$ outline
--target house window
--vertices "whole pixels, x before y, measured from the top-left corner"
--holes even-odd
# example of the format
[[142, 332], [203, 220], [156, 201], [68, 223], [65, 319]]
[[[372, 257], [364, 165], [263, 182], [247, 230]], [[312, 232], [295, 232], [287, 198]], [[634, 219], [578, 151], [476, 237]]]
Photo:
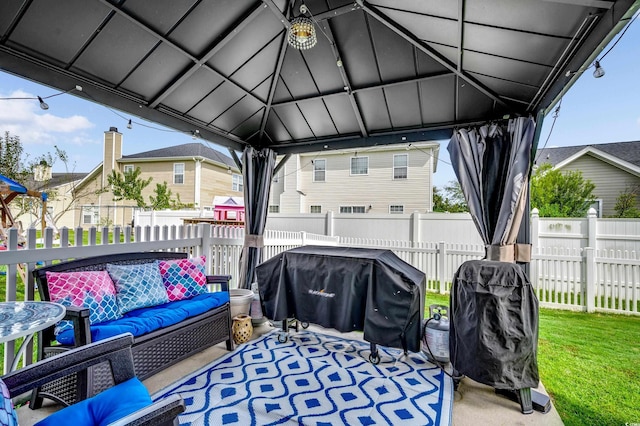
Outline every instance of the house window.
[[311, 206], [310, 207], [310, 213], [321, 213], [322, 211], [321, 206], [317, 205], [313, 205]]
[[368, 175], [368, 163], [369, 157], [351, 157], [351, 175]]
[[394, 214], [400, 214], [404, 213], [404, 206], [402, 205], [390, 205], [389, 208], [389, 213]]
[[91, 225], [99, 223], [99, 209], [97, 206], [89, 205], [87, 206], [82, 206], [82, 223], [85, 224], [91, 224]]
[[269, 208], [269, 213], [279, 213], [279, 205], [270, 205]]
[[408, 161], [408, 154], [396, 154], [393, 158], [393, 179], [407, 179]]
[[326, 160], [324, 159], [317, 159], [313, 161], [314, 172], [313, 177], [313, 181], [316, 182], [324, 182], [325, 180], [326, 168]]
[[128, 164], [123, 166], [123, 173], [125, 174], [130, 173], [134, 171], [135, 167], [136, 166]]
[[355, 213], [365, 213], [365, 206], [340, 206], [340, 213], [344, 213], [348, 214]]
[[243, 176], [239, 174], [233, 174], [232, 177], [232, 190], [235, 191], [242, 192], [243, 190]]
[[183, 184], [184, 182], [184, 175], [185, 167], [184, 163], [174, 163], [173, 168], [173, 183], [176, 184]]

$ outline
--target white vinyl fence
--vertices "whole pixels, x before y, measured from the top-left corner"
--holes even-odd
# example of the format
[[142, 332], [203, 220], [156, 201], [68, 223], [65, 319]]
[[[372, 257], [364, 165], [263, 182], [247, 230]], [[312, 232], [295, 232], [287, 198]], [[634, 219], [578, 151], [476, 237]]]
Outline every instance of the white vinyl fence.
[[[18, 234], [16, 229], [9, 229], [6, 250], [0, 251], [0, 265], [5, 271], [5, 300], [37, 300], [32, 272], [37, 266], [69, 259], [98, 255], [140, 251], [175, 251], [186, 252], [193, 256], [207, 255], [207, 273], [232, 275], [231, 287], [235, 287], [241, 250], [244, 242], [244, 228], [199, 224], [197, 225], [94, 228], [87, 230], [62, 228], [56, 242], [51, 228], [46, 229], [44, 239], [36, 241], [36, 229], [27, 230], [25, 247], [18, 247]], [[637, 251], [596, 250], [588, 247], [567, 249], [555, 247], [545, 248], [535, 247], [530, 269], [530, 278], [542, 306], [577, 310], [640, 314], [640, 258]], [[299, 232], [267, 230], [264, 240], [263, 261], [289, 249], [304, 245], [335, 245], [389, 249], [393, 251], [401, 258], [426, 274], [428, 291], [448, 293], [455, 272], [461, 264], [468, 260], [481, 258], [484, 254], [483, 245], [440, 242], [391, 241], [379, 239], [343, 238]], [[15, 342], [5, 343], [4, 365], [9, 366], [13, 360]], [[31, 360], [30, 347], [23, 362]]]

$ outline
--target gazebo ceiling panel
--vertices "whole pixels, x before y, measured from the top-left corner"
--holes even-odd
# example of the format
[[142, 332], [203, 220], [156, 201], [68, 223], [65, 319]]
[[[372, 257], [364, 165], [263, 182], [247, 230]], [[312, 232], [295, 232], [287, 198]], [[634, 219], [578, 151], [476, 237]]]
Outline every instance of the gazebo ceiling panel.
[[290, 135], [292, 139], [296, 140], [303, 139], [315, 138], [315, 136], [307, 121], [301, 111], [298, 105], [293, 104], [284, 105], [275, 107], [275, 111]]
[[260, 128], [262, 118], [262, 114], [258, 111], [253, 115], [233, 129], [232, 128], [232, 133], [243, 140], [246, 140], [256, 133], [256, 129]]
[[215, 126], [222, 129], [228, 129], [233, 130], [243, 122], [253, 116], [256, 112], [262, 108], [261, 104], [253, 98], [247, 95], [241, 98], [239, 101], [232, 105], [215, 119], [212, 123]]
[[449, 75], [425, 81], [420, 83], [420, 96], [421, 102], [422, 122], [427, 123], [449, 123], [455, 121], [455, 90], [456, 78], [452, 75]]
[[388, 106], [389, 113], [391, 120], [391, 126], [395, 129], [399, 128], [422, 127], [421, 122], [421, 100], [418, 95], [420, 92], [416, 90], [419, 85], [416, 83], [407, 83], [409, 84], [397, 85], [384, 89], [384, 92]]
[[337, 128], [323, 101], [321, 100], [312, 100], [314, 101], [303, 102], [298, 105], [301, 112], [307, 120], [309, 126], [316, 137], [325, 137], [333, 135], [337, 133]]
[[490, 60], [487, 60], [487, 55], [465, 50], [465, 60], [464, 58], [465, 69], [471, 72], [504, 80], [522, 83], [538, 87], [543, 83], [545, 77], [552, 67], [543, 65], [525, 62], [503, 57], [492, 56]]
[[[172, 10], [181, 7], [180, 3], [193, 4], [197, 6], [183, 16], [176, 14], [182, 18], [179, 24], [170, 34], [169, 38], [195, 56], [199, 56], [205, 53], [220, 38], [226, 33], [233, 30], [233, 23], [238, 22], [247, 11], [247, 2], [234, 0], [192, 1], [186, 2], [182, 1], [170, 1]], [[143, 4], [149, 9], [148, 2], [130, 2]]]
[[[216, 119], [221, 114], [247, 94], [231, 83], [225, 82], [219, 86], [205, 97], [195, 106], [189, 111], [189, 115], [194, 117], [203, 122], [208, 123]], [[220, 102], [221, 97], [226, 102]]]
[[203, 68], [200, 68], [180, 85], [180, 90], [176, 90], [172, 92], [163, 100], [163, 104], [177, 111], [188, 112], [208, 94], [224, 82], [223, 78]]
[[[260, 13], [250, 24], [245, 31], [241, 31], [236, 35], [209, 60], [208, 64], [225, 75], [230, 76], [238, 69], [243, 66], [254, 57], [257, 53], [270, 44], [276, 37], [280, 40], [284, 31], [283, 24], [279, 21], [275, 17], [268, 8], [264, 8]], [[277, 51], [273, 56], [277, 56]]]
[[278, 57], [278, 53], [282, 41], [282, 37], [277, 37], [265, 46], [238, 69], [228, 77], [240, 86], [250, 91], [256, 88], [268, 78], [270, 83], [273, 76], [273, 70]]
[[552, 36], [571, 37], [584, 18], [591, 13], [600, 14], [603, 10], [589, 5], [594, 4], [613, 5], [615, 1], [592, 1], [586, 0], [582, 1], [546, 0], [537, 1], [523, 0], [465, 0], [465, 21], [490, 27], [502, 28], [531, 33], [546, 34]]
[[348, 97], [345, 93], [337, 96], [327, 97], [323, 99], [323, 100], [335, 126], [336, 126], [338, 135], [355, 134], [359, 133], [359, 129], [355, 114]]
[[[7, 43], [13, 45], [20, 51], [25, 51], [37, 58], [42, 58], [46, 61], [52, 61], [57, 64], [68, 65], [82, 48], [94, 36], [94, 32], [108, 16], [109, 8], [95, 2], [87, 5], [83, 0], [69, 0], [69, 1], [41, 4], [36, 7], [28, 7], [21, 17], [19, 24], [12, 28], [6, 28], [11, 31], [11, 36]], [[20, 2], [2, 2], [0, 15], [5, 16], [4, 7], [13, 4], [20, 4]], [[79, 19], [75, 13], [80, 8], [84, 9], [83, 19]], [[14, 18], [21, 9], [17, 9], [10, 18]], [[41, 1], [37, 3], [47, 3]]]
[[176, 74], [189, 65], [189, 60], [171, 47], [165, 44], [161, 44], [156, 48], [126, 78], [122, 83], [121, 86], [129, 91], [139, 93], [146, 99], [150, 99], [158, 94], [158, 88], [164, 87], [170, 83]]
[[[495, 56], [509, 58], [524, 62], [530, 62], [552, 66], [551, 59], [556, 58], [560, 55], [566, 40], [562, 38], [522, 32], [513, 30], [509, 36], [505, 36], [505, 30], [478, 25], [465, 24], [464, 55], [468, 51], [478, 52]], [[491, 39], [491, 44], [486, 42]]]
[[157, 38], [142, 29], [119, 15], [114, 15], [97, 33], [88, 46], [82, 51], [77, 59], [73, 64], [73, 68], [81, 70], [106, 82], [113, 86], [118, 86], [154, 48], [158, 42]]
[[[184, 0], [180, 1], [170, 0], [154, 0], [154, 8], [149, 8], [148, 3], [141, 1], [128, 1], [123, 3], [122, 9], [143, 23], [147, 26], [160, 34], [166, 35], [170, 35], [172, 30], [198, 1], [196, 0]], [[211, 24], [211, 37], [217, 37], [216, 30], [221, 32], [224, 27], [222, 27], [214, 21], [209, 23]], [[229, 8], [226, 12], [231, 18], [233, 12], [233, 8]], [[232, 3], [230, 0], [223, 3]], [[219, 14], [223, 12], [218, 8]], [[224, 2], [215, 2], [219, 4]]]
[[392, 128], [389, 114], [387, 100], [383, 89], [375, 89], [356, 93], [357, 104], [358, 104], [363, 117], [365, 127], [371, 132]]
[[381, 10], [388, 10], [401, 9], [412, 13], [416, 15], [436, 16], [452, 20], [458, 19], [458, 11], [459, 7], [458, 2], [450, 1], [426, 2], [423, 0], [403, 0], [401, 3], [396, 0], [375, 0], [370, 3], [373, 5], [379, 6]]
[[381, 82], [374, 49], [366, 16], [361, 10], [340, 16], [331, 20], [332, 25], [335, 21], [335, 26], [333, 26], [333, 33], [340, 46], [342, 61], [349, 80], [354, 87], [359, 87], [377, 84]]
[[[286, 56], [302, 55], [304, 64], [308, 70], [319, 93], [330, 93], [343, 90], [344, 85], [336, 59], [335, 59], [329, 43], [325, 37], [319, 34], [318, 44], [312, 49], [317, 50], [318, 54], [312, 54], [302, 53], [293, 49], [287, 49]], [[303, 70], [300, 67], [299, 71]]]
[[266, 126], [267, 133], [271, 139], [272, 138], [278, 141], [288, 141], [292, 139], [291, 135], [280, 119], [277, 112], [277, 108], [272, 108], [269, 114]]
[[280, 74], [280, 78], [278, 85], [284, 87], [279, 87], [278, 96], [276, 96], [277, 102], [298, 99], [320, 95], [318, 88], [308, 68], [303, 56], [300, 52], [291, 50], [286, 53]]
[[640, 0], [463, 0], [459, 1], [385, 0], [304, 0], [316, 19], [317, 45], [302, 52], [284, 43], [288, 18], [299, 16], [300, 0], [199, 0], [142, 2], [131, 0], [35, 0], [23, 2], [0, 2], [0, 69], [68, 92], [78, 84], [84, 88], [72, 94], [187, 132], [198, 129], [204, 138], [236, 150], [246, 145], [271, 146], [280, 153], [335, 149], [448, 137], [454, 128], [516, 115], [546, 114], [579, 76], [566, 77], [566, 73], [592, 64], [597, 54], [640, 7]]

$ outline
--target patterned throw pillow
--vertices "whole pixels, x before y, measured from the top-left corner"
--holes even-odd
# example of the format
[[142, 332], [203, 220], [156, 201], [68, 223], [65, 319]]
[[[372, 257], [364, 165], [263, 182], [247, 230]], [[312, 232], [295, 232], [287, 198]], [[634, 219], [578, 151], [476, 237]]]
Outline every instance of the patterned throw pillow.
[[[90, 323], [94, 324], [110, 320], [119, 319], [121, 315], [116, 298], [116, 291], [113, 283], [107, 271], [81, 271], [77, 272], [45, 272], [51, 301], [67, 306], [84, 307], [90, 310]], [[71, 321], [61, 321], [57, 326], [55, 331], [56, 335], [72, 326]]]
[[107, 264], [107, 270], [115, 285], [118, 305], [122, 314], [140, 308], [158, 305], [169, 301], [159, 270], [158, 261], [150, 263], [127, 265]]
[[4, 382], [0, 378], [0, 387], [1, 393], [0, 397], [1, 401], [0, 406], [0, 425], [7, 426], [18, 426], [17, 416], [13, 406], [12, 400], [9, 391]]
[[207, 293], [205, 267], [206, 260], [204, 255], [196, 258], [161, 261], [159, 263], [160, 273], [170, 301], [188, 299], [199, 294]]

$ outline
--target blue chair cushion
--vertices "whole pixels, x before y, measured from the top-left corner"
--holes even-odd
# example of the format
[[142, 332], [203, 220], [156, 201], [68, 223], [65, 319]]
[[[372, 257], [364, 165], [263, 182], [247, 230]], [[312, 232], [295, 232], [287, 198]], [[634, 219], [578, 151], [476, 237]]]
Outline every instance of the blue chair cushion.
[[5, 426], [18, 426], [17, 416], [13, 406], [12, 400], [8, 389], [5, 384], [0, 378], [0, 425]]
[[65, 425], [82, 426], [107, 425], [152, 404], [148, 391], [138, 378], [134, 377], [104, 391], [93, 397], [77, 403], [58, 411], [37, 423], [36, 426], [54, 426]]
[[[167, 303], [156, 306], [139, 309], [125, 313], [123, 318], [90, 325], [92, 341], [97, 341], [123, 333], [129, 332], [135, 337], [149, 333], [155, 330], [179, 323], [185, 319], [196, 316], [229, 302], [229, 293], [225, 291], [211, 293], [203, 293], [192, 298]], [[70, 345], [74, 343], [73, 328], [61, 332], [56, 337], [57, 341], [64, 345]]]

